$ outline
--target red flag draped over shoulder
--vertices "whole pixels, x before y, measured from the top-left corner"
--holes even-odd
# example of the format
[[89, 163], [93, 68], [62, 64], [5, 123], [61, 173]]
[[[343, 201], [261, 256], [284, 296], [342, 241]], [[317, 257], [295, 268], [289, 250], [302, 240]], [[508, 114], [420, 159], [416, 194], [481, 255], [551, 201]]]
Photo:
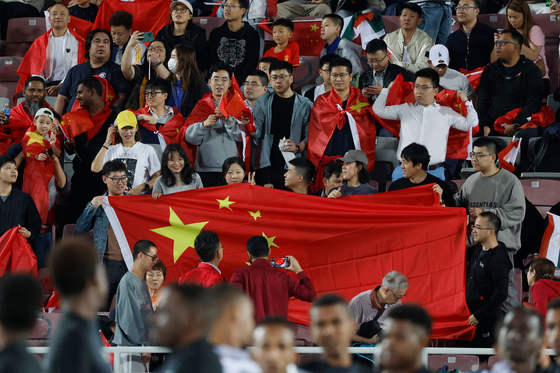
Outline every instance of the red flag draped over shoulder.
[[[536, 113], [531, 116], [532, 119], [519, 128], [521, 129], [546, 127], [555, 121], [556, 117], [553, 109], [549, 106], [543, 105], [538, 113]], [[505, 125], [511, 125], [516, 117], [521, 112], [522, 108], [517, 108], [497, 118], [494, 123], [494, 128], [498, 133], [503, 134]]]
[[[179, 134], [184, 124], [185, 119], [181, 114], [176, 107], [173, 107], [174, 114], [175, 114], [173, 118], [167, 122], [164, 126], [160, 127], [159, 132], [155, 126], [144, 120], [139, 121], [139, 125], [155, 133], [158, 132], [163, 136], [167, 145], [172, 143], [176, 143], [180, 144], [179, 138]], [[150, 115], [148, 106], [143, 108], [141, 108], [134, 113], [137, 115]]]
[[[384, 274], [396, 269], [408, 278], [410, 289], [404, 302], [417, 302], [425, 306], [434, 318], [433, 338], [469, 339], [475, 331], [467, 322], [470, 313], [465, 302], [465, 253], [466, 231], [464, 209], [440, 207], [431, 185], [368, 196], [349, 197], [336, 200], [253, 186], [244, 184], [195, 190], [163, 196], [155, 201], [149, 196], [108, 197], [109, 205], [103, 205], [120, 246], [130, 249], [140, 238], [158, 242], [158, 256], [167, 266], [167, 281], [171, 282], [198, 265], [199, 259], [193, 247], [196, 236], [203, 230], [215, 230], [228, 251], [219, 267], [226, 279], [230, 278], [235, 269], [246, 266], [247, 256], [245, 244], [251, 236], [264, 236], [267, 240], [273, 256], [294, 255], [312, 281], [318, 295], [337, 292], [349, 300], [360, 292], [373, 288], [380, 283]], [[310, 304], [293, 299], [290, 303], [289, 320], [307, 325]], [[150, 215], [139, 215], [137, 211], [150, 211]]]
[[[114, 89], [108, 80], [104, 78], [102, 78], [97, 75], [92, 75], [99, 80], [102, 85], [102, 99], [104, 103], [111, 105], [116, 102], [118, 97], [115, 93]], [[82, 108], [80, 101], [76, 99], [73, 104], [71, 111], [75, 111]]]
[[[25, 107], [25, 102], [23, 102], [18, 105], [12, 108], [10, 112], [9, 124], [0, 127], [2, 132], [8, 136], [3, 136], [6, 141], [12, 144], [19, 144], [27, 131], [29, 127], [33, 126], [33, 119], [30, 114]], [[43, 103], [43, 108], [47, 108], [53, 110], [51, 106], [45, 101]], [[1, 155], [5, 153], [0, 152]]]
[[0, 238], [0, 277], [3, 277], [7, 273], [16, 273], [30, 274], [38, 277], [37, 259], [31, 247], [25, 238], [18, 231], [19, 227], [15, 227], [5, 232]]
[[[18, 101], [16, 95], [23, 90], [26, 80], [33, 75], [41, 75], [43, 72], [46, 60], [46, 53], [48, 46], [48, 39], [53, 29], [51, 29], [34, 41], [30, 48], [26, 53], [17, 71], [18, 76], [20, 77], [13, 100], [14, 104]], [[85, 62], [85, 39], [76, 32], [69, 28], [70, 33], [78, 40], [78, 64]]]
[[142, 32], [153, 32], [155, 36], [164, 26], [168, 25], [170, 18], [170, 10], [169, 6], [159, 0], [136, 0], [132, 1], [110, 0], [104, 0], [100, 7], [95, 21], [93, 25], [93, 29], [101, 28], [102, 29], [110, 30], [110, 26], [108, 22], [109, 18], [115, 11], [124, 10], [133, 15], [133, 30], [138, 30]]

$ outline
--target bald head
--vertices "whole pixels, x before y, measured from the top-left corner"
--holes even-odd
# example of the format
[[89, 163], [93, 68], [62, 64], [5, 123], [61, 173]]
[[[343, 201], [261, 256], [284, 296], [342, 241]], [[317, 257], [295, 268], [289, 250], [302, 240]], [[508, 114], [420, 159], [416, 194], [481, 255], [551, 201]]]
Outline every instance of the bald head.
[[[66, 32], [68, 24], [70, 21], [70, 17], [69, 10], [67, 6], [63, 4], [56, 4], [50, 8], [49, 15], [49, 21], [52, 26], [54, 32]], [[54, 36], [63, 36], [59, 34]]]

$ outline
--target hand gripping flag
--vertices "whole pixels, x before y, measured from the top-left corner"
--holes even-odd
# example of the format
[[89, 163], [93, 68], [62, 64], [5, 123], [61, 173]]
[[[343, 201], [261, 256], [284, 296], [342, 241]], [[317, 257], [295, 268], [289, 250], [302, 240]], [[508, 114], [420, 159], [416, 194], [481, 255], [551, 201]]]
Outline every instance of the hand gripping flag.
[[[543, 105], [538, 113], [533, 114], [530, 118], [531, 119], [518, 129], [537, 128], [542, 128], [546, 127], [555, 121], [556, 117], [553, 109], [549, 106]], [[506, 125], [511, 125], [522, 109], [521, 108], [517, 108], [497, 118], [494, 123], [494, 128], [498, 133], [503, 134]]]
[[[172, 107], [175, 116], [166, 123], [158, 128], [154, 125], [144, 120], [139, 121], [139, 125], [156, 134], [157, 134], [160, 139], [160, 145], [163, 139], [162, 149], [165, 145], [173, 143], [182, 144], [179, 138], [179, 134], [184, 124], [185, 120], [184, 118], [176, 107]], [[151, 116], [148, 106], [133, 112], [137, 115], [147, 115]]]
[[0, 237], [0, 277], [3, 277], [7, 273], [16, 273], [30, 274], [38, 277], [37, 259], [31, 247], [22, 234], [18, 232], [19, 227], [15, 227], [3, 233], [5, 234]]
[[[10, 109], [10, 114], [9, 123], [1, 126], [0, 129], [8, 136], [3, 137], [6, 141], [12, 144], [19, 144], [27, 131], [33, 124], [33, 119], [30, 113], [25, 107], [25, 101]], [[53, 110], [51, 106], [45, 101], [43, 101], [43, 108], [47, 108]], [[4, 154], [0, 150], [0, 154]]]
[[521, 138], [517, 139], [513, 137], [509, 144], [503, 150], [498, 153], [499, 167], [503, 168], [512, 173], [514, 172], [516, 168], [515, 165], [517, 157], [519, 153]]

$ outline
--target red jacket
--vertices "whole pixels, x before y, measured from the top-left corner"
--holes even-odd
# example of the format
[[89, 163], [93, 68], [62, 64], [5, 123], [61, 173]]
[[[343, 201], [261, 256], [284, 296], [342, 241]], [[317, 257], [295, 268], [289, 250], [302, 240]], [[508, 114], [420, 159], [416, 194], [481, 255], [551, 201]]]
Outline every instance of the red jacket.
[[252, 265], [237, 269], [233, 274], [231, 278], [231, 284], [237, 286], [244, 291], [252, 298], [255, 308], [255, 318], [257, 322], [267, 316], [279, 316], [288, 317], [289, 297], [293, 296], [303, 301], [310, 302], [314, 301], [316, 298], [315, 290], [309, 278], [303, 271], [297, 274], [299, 281], [295, 279], [283, 270], [271, 267], [270, 263], [265, 259], [257, 259], [253, 261]]
[[553, 299], [560, 297], [560, 281], [553, 280], [549, 279], [540, 279], [535, 282], [531, 289], [531, 295], [534, 305], [538, 312], [542, 315], [543, 319], [546, 317], [547, 309], [547, 304]]
[[195, 268], [179, 278], [179, 284], [193, 284], [200, 285], [204, 287], [210, 287], [214, 285], [217, 285], [226, 281], [224, 277], [211, 265], [207, 263], [202, 262]]

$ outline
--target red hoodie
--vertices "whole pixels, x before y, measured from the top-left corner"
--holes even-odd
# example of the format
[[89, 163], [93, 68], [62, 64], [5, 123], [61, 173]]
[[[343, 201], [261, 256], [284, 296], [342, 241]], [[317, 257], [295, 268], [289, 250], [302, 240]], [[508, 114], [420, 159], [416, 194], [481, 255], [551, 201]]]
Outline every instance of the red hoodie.
[[534, 305], [538, 312], [542, 315], [543, 319], [546, 317], [547, 309], [547, 304], [553, 299], [560, 297], [560, 281], [553, 280], [549, 279], [540, 279], [535, 282], [531, 289], [531, 295]]

